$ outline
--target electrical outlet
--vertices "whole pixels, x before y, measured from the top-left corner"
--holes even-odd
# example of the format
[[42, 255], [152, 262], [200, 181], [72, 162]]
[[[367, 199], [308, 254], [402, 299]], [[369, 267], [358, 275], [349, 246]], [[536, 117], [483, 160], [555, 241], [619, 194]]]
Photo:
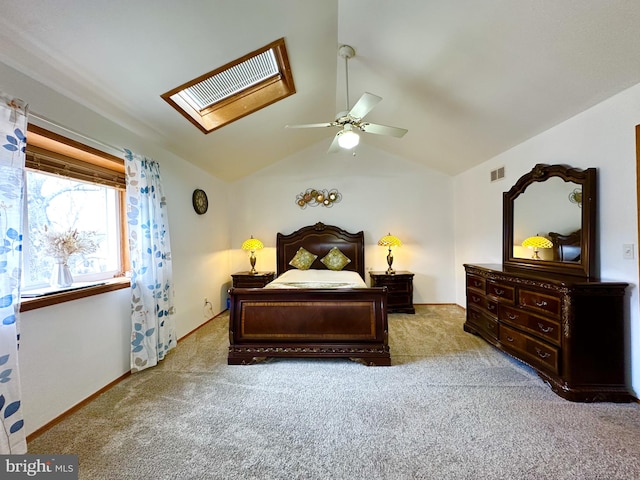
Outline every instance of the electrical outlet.
[[635, 259], [634, 244], [623, 244], [623, 259]]

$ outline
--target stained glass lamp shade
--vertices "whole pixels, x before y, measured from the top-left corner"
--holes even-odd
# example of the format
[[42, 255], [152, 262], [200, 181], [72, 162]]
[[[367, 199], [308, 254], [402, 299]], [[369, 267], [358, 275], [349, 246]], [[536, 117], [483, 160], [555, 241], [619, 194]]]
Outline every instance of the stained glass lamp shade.
[[523, 247], [532, 248], [533, 250], [533, 254], [532, 259], [540, 260], [538, 252], [538, 248], [552, 248], [553, 244], [550, 240], [544, 237], [538, 236], [532, 236], [524, 240], [522, 244]]
[[245, 240], [241, 246], [242, 250], [249, 251], [250, 253], [250, 261], [251, 267], [250, 274], [256, 274], [257, 272], [255, 268], [256, 259], [255, 255], [255, 251], [265, 248], [263, 244], [260, 240], [253, 238], [252, 235], [249, 239]]
[[388, 253], [387, 258], [388, 268], [386, 272], [388, 274], [394, 274], [395, 272], [392, 268], [393, 258], [392, 247], [398, 247], [402, 245], [401, 240], [395, 236], [389, 234], [383, 237], [378, 241], [378, 245], [381, 246], [388, 247]]

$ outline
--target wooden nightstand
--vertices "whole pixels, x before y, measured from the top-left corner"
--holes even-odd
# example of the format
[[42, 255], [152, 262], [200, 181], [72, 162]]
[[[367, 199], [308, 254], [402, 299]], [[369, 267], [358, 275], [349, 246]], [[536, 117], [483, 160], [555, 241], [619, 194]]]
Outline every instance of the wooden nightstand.
[[407, 271], [399, 271], [394, 274], [388, 274], [382, 271], [370, 271], [371, 287], [379, 287], [386, 286], [388, 290], [388, 312], [393, 313], [415, 313], [415, 309], [413, 305], [413, 280], [414, 274]]
[[268, 283], [274, 280], [275, 276], [275, 272], [258, 272], [254, 274], [249, 273], [248, 271], [231, 274], [234, 288], [262, 288]]

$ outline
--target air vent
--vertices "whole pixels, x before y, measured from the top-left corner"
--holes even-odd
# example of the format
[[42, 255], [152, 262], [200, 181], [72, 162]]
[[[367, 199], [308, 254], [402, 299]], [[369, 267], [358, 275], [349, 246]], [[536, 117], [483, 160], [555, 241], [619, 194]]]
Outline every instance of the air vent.
[[505, 174], [505, 167], [500, 167], [496, 169], [491, 171], [490, 178], [491, 178], [491, 182], [494, 182], [504, 178]]

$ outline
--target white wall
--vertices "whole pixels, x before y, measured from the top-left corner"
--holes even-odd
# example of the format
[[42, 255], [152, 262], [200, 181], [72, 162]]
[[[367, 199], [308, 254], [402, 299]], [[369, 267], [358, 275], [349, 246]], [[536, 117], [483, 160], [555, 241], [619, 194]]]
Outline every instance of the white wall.
[[[155, 159], [160, 163], [168, 205], [175, 287], [176, 329], [179, 338], [183, 336], [226, 307], [226, 293], [221, 285], [229, 280], [229, 230], [228, 185], [160, 147], [149, 138], [142, 138], [4, 65], [0, 62], [0, 90], [29, 102], [31, 111], [90, 138], [114, 147], [125, 147], [139, 154]], [[19, 354], [26, 432], [30, 434], [129, 370], [130, 323], [129, 318], [129, 289], [126, 289], [27, 312], [21, 315], [21, 346]], [[192, 210], [191, 197], [194, 188], [202, 188], [208, 193], [210, 207], [207, 214], [199, 216]], [[75, 136], [34, 119], [36, 124], [71, 137]], [[204, 309], [204, 297], [212, 303], [211, 308]], [[76, 140], [88, 143], [79, 136]], [[105, 148], [94, 143], [95, 148]]]
[[[387, 270], [386, 249], [377, 245], [377, 241], [389, 232], [399, 237], [404, 244], [394, 252], [394, 270], [408, 270], [414, 273], [414, 303], [451, 303], [455, 302], [454, 287], [453, 213], [452, 178], [424, 167], [367, 146], [366, 137], [358, 147], [356, 156], [345, 153], [327, 155], [326, 151], [331, 140], [330, 135], [327, 140], [242, 180], [235, 182], [231, 189], [231, 202], [233, 213], [231, 236], [234, 251], [232, 257], [232, 271], [243, 271], [250, 267], [245, 253], [239, 249], [242, 242], [251, 235], [264, 241], [265, 249], [256, 253], [258, 270], [275, 270], [275, 241], [277, 232], [288, 234], [301, 227], [321, 222], [338, 226], [353, 232], [364, 230], [366, 269]], [[310, 188], [329, 190], [335, 188], [342, 194], [342, 201], [329, 208], [319, 206], [302, 209], [295, 203], [296, 195]]]
[[[592, 167], [598, 168], [599, 208], [597, 223], [600, 263], [600, 277], [602, 281], [623, 281], [629, 283], [626, 320], [629, 382], [637, 398], [640, 393], [640, 334], [638, 298], [638, 260], [625, 260], [622, 256], [622, 244], [635, 244], [637, 253], [638, 240], [637, 227], [635, 126], [640, 123], [640, 85], [637, 85], [475, 168], [455, 177], [456, 298], [458, 304], [465, 305], [464, 263], [500, 263], [502, 258], [502, 192], [509, 190], [519, 177], [528, 172], [538, 163], [553, 164], [565, 164], [582, 169]], [[505, 180], [489, 184], [490, 170], [506, 165]], [[602, 326], [606, 329], [606, 318]]]
[[20, 317], [21, 341], [19, 353], [23, 413], [28, 434], [38, 429], [129, 370], [129, 346], [131, 334], [131, 323], [129, 319], [130, 303], [130, 288], [115, 291], [22, 313]]

